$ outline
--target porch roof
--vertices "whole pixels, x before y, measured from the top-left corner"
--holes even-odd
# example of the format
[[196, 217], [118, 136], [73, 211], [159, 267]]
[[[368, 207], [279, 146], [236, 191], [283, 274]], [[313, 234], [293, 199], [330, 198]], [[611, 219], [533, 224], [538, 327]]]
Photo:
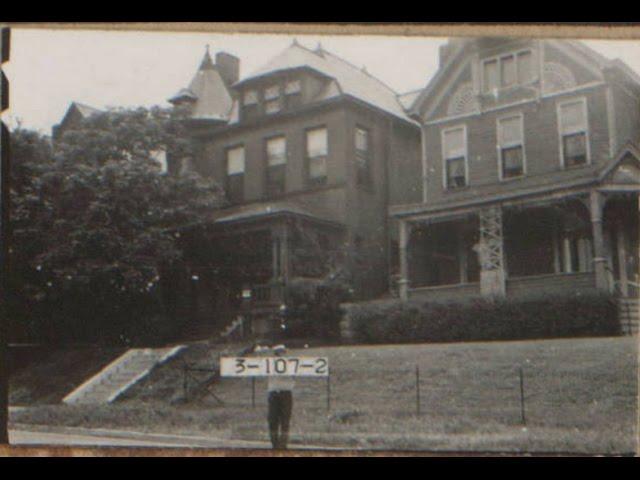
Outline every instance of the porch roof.
[[539, 175], [531, 175], [518, 179], [484, 185], [466, 187], [458, 191], [445, 193], [441, 198], [425, 203], [419, 203], [389, 206], [389, 215], [399, 218], [420, 215], [438, 214], [448, 210], [454, 215], [465, 209], [476, 208], [482, 205], [501, 203], [521, 203], [534, 202], [551, 198], [575, 195], [594, 185], [606, 185], [606, 178], [626, 157], [629, 153], [638, 160], [638, 148], [633, 144], [627, 143], [615, 158], [603, 165], [598, 164], [547, 173]]
[[276, 201], [272, 202], [263, 202], [245, 205], [241, 205], [221, 210], [217, 216], [213, 221], [213, 225], [225, 225], [244, 222], [270, 219], [274, 217], [291, 216], [300, 217], [316, 223], [325, 224], [336, 227], [344, 227], [344, 225], [318, 209], [314, 209], [289, 201]]

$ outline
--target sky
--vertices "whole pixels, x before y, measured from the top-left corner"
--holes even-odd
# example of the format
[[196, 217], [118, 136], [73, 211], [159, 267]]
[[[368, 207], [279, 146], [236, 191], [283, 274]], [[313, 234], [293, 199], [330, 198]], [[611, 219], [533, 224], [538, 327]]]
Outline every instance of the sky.
[[[267, 34], [235, 34], [95, 31], [27, 29], [12, 28], [11, 60], [3, 66], [10, 83], [10, 110], [2, 117], [13, 127], [19, 120], [23, 126], [49, 134], [52, 126], [61, 120], [72, 100], [96, 107], [168, 105], [166, 100], [180, 89], [187, 86], [198, 67], [205, 50], [205, 45], [209, 45], [212, 55], [221, 50], [240, 57], [240, 77], [249, 74], [292, 43], [294, 36]], [[437, 69], [439, 46], [447, 41], [442, 37], [356, 36], [298, 35], [294, 38], [304, 46], [315, 48], [320, 42], [323, 48], [359, 66], [365, 66], [369, 72], [400, 93], [424, 87]], [[640, 75], [640, 41], [592, 40], [584, 43], [609, 58], [620, 58]]]

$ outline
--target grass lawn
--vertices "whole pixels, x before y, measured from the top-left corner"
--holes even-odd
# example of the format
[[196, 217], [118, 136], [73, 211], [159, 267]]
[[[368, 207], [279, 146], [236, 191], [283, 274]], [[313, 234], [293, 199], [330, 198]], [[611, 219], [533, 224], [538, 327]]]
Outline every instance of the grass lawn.
[[64, 397], [123, 353], [126, 349], [119, 347], [97, 347], [89, 346], [52, 350], [39, 362], [19, 370], [10, 377], [10, 405], [34, 405], [61, 402]]
[[[331, 347], [292, 351], [291, 354], [328, 356], [331, 370], [330, 406], [327, 410], [327, 384], [324, 378], [298, 379], [295, 391], [291, 435], [292, 442], [362, 448], [546, 452], [627, 453], [636, 451], [638, 371], [637, 337], [509, 342]], [[220, 407], [210, 396], [187, 404], [170, 403], [182, 386], [174, 370], [171, 382], [158, 372], [136, 388], [141, 392], [111, 406], [90, 407], [49, 406], [13, 413], [12, 422], [23, 423], [107, 427], [160, 432], [209, 434], [221, 437], [248, 440], [266, 440], [266, 381], [256, 381], [256, 405], [252, 408], [251, 379], [222, 379], [213, 390], [226, 404]], [[526, 428], [521, 422], [519, 368], [524, 370]], [[416, 364], [420, 370], [421, 416], [416, 415]]]

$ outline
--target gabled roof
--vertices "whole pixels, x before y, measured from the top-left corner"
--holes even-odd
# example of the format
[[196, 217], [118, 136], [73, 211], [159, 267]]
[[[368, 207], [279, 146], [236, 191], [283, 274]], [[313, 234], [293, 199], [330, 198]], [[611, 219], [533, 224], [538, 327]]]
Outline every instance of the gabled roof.
[[196, 120], [210, 120], [227, 121], [232, 108], [233, 99], [218, 69], [212, 60], [208, 49], [208, 47], [198, 70], [192, 80], [188, 88], [183, 88], [175, 95], [168, 100], [173, 103], [186, 99], [194, 102], [194, 107], [190, 117]]
[[93, 115], [98, 113], [102, 113], [102, 110], [96, 108], [91, 106], [73, 101], [69, 109], [75, 107], [84, 118], [87, 118]]
[[[586, 59], [591, 68], [596, 69], [601, 72], [605, 69], [610, 68], [616, 69], [623, 73], [631, 82], [636, 83], [640, 88], [640, 76], [619, 59], [609, 59], [578, 40], [570, 40], [564, 39], [560, 40], [551, 39], [542, 41], [566, 48], [578, 55]], [[436, 73], [431, 79], [427, 85], [415, 98], [411, 106], [406, 107], [408, 112], [412, 115], [417, 115], [421, 104], [429, 97], [441, 80], [454, 66], [459, 64], [460, 60], [460, 56], [467, 46], [479, 39], [476, 38], [455, 38], [450, 40], [452, 50], [445, 63]]]
[[299, 69], [306, 69], [333, 80], [337, 83], [338, 89], [329, 89], [316, 100], [323, 100], [330, 97], [327, 95], [335, 96], [337, 91], [345, 95], [350, 95], [410, 123], [415, 123], [406, 113], [395, 91], [381, 81], [364, 70], [329, 52], [319, 47], [315, 50], [311, 50], [295, 42], [264, 65], [239, 81], [233, 86], [239, 86], [276, 73]]

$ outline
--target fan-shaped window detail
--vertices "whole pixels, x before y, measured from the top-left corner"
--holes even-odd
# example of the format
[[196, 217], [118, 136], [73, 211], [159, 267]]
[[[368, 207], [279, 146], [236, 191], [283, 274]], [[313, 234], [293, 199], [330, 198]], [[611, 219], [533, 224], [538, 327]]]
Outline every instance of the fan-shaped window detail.
[[462, 114], [475, 111], [477, 110], [477, 99], [472, 84], [469, 82], [459, 86], [449, 102], [447, 110], [447, 114], [450, 116]]
[[577, 84], [575, 77], [571, 71], [565, 66], [561, 64], [553, 62], [546, 62], [543, 68], [544, 88], [544, 92], [547, 93], [569, 89], [575, 87]]

